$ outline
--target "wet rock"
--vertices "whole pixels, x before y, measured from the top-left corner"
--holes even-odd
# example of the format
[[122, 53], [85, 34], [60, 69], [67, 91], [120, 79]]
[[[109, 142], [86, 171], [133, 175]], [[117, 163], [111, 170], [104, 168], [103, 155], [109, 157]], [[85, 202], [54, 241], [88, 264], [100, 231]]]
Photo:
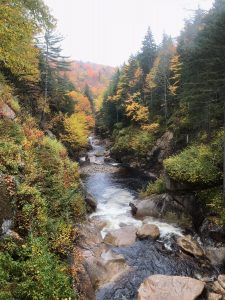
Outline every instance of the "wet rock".
[[90, 222], [93, 223], [96, 228], [101, 231], [103, 228], [107, 226], [108, 222], [104, 220], [99, 219], [97, 216], [95, 217], [90, 218]]
[[225, 263], [225, 247], [207, 247], [206, 250], [206, 255], [209, 259], [212, 264], [215, 265], [221, 265]]
[[97, 164], [93, 165], [88, 165], [82, 166], [80, 170], [81, 172], [81, 174], [88, 175], [90, 175], [98, 173], [114, 173], [118, 172], [118, 168], [117, 166], [102, 164]]
[[[131, 268], [128, 273], [127, 273], [115, 282], [98, 290], [96, 294], [96, 300], [106, 300], [137, 299], [137, 291], [143, 281], [148, 277], [154, 274], [160, 274], [178, 276], [183, 276], [194, 277], [197, 272], [202, 277], [206, 276], [214, 277], [214, 271], [210, 265], [205, 266], [201, 266], [198, 259], [192, 256], [184, 254], [183, 252], [175, 252], [167, 251], [162, 243], [148, 239], [143, 240], [138, 240], [132, 245], [128, 247], [119, 247], [113, 248], [113, 253], [122, 254], [125, 258], [127, 263]], [[171, 300], [173, 299], [166, 298], [166, 300]], [[182, 296], [179, 300], [183, 300]]]
[[107, 272], [106, 268], [102, 260], [93, 256], [91, 256], [85, 259], [85, 269], [87, 273], [88, 274], [93, 287], [95, 288], [100, 285], [100, 283], [104, 281], [106, 272]]
[[218, 281], [215, 281], [212, 286], [213, 293], [214, 292], [218, 294], [225, 295], [225, 290], [220, 284]]
[[121, 275], [125, 273], [129, 270], [129, 266], [127, 265], [123, 256], [115, 254], [109, 250], [109, 251], [106, 252], [102, 254], [100, 258], [97, 258], [93, 256], [89, 256], [85, 261], [85, 268], [88, 274], [90, 279], [93, 286], [94, 288], [99, 287], [107, 283], [107, 284], [118, 279]]
[[79, 249], [81, 248], [75, 246], [74, 249], [74, 253], [70, 256], [71, 264], [72, 268], [79, 271], [75, 277], [74, 278], [74, 284], [76, 287], [76, 289], [79, 293], [79, 299], [82, 300], [96, 300], [94, 287], [93, 286], [89, 276], [86, 270], [84, 265], [84, 261], [82, 253], [82, 249]]
[[150, 216], [158, 218], [160, 214], [158, 209], [157, 207], [157, 203], [159, 199], [160, 201], [163, 196], [161, 195], [156, 195], [138, 202], [134, 204], [135, 203], [130, 203], [131, 209], [132, 209], [132, 213], [137, 217], [145, 217]]
[[149, 238], [149, 237], [155, 240], [159, 238], [160, 234], [159, 228], [156, 225], [152, 224], [146, 224], [142, 225], [138, 230], [137, 233], [137, 237], [141, 239]]
[[200, 228], [200, 233], [202, 237], [206, 239], [206, 240], [210, 238], [211, 239], [214, 241], [218, 242], [222, 242], [225, 243], [225, 227], [215, 223], [213, 221], [206, 218], [202, 224], [202, 225]]
[[225, 288], [225, 275], [222, 275], [222, 274], [218, 276], [218, 281], [220, 285], [221, 285], [224, 290]]
[[207, 300], [222, 300], [223, 299], [222, 295], [214, 293], [208, 293]]
[[150, 197], [140, 201], [136, 201], [135, 203], [130, 203], [132, 214], [139, 218], [150, 217], [159, 218], [171, 223], [175, 223], [183, 227], [187, 227], [191, 226], [192, 222], [191, 212], [184, 205], [184, 204], [179, 202], [170, 195], [168, 194], [162, 194], [160, 195], [153, 195]]
[[85, 223], [81, 225], [79, 229], [79, 237], [80, 235], [79, 243], [79, 247], [83, 249], [84, 249], [92, 250], [97, 247], [98, 248], [103, 242], [103, 240], [99, 229], [92, 223]]
[[204, 256], [204, 252], [200, 245], [194, 240], [190, 237], [178, 237], [177, 239], [177, 243], [181, 248], [183, 250], [186, 252], [198, 257]]
[[97, 202], [91, 194], [87, 193], [85, 197], [85, 200], [88, 206], [94, 211], [96, 210], [97, 206]]
[[124, 246], [128, 246], [133, 244], [136, 240], [136, 235], [137, 229], [133, 226], [126, 226], [119, 229], [112, 230], [107, 233], [104, 239], [104, 242], [111, 245], [120, 247]]
[[189, 277], [173, 276], [158, 275], [154, 275], [147, 278], [141, 285], [138, 291], [138, 300], [170, 300], [168, 299], [175, 300], [193, 300], [197, 298], [203, 291], [205, 284], [198, 280]]

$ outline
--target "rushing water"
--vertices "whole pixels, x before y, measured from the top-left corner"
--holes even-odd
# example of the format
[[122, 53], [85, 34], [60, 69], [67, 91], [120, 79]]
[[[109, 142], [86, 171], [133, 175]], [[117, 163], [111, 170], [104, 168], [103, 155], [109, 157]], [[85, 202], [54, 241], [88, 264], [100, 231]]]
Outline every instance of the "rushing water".
[[[202, 265], [200, 261], [195, 258], [180, 252], [173, 239], [174, 235], [182, 235], [182, 230], [174, 224], [168, 224], [153, 218], [148, 218], [148, 223], [155, 224], [159, 227], [161, 237], [159, 241], [145, 240], [140, 240], [128, 247], [112, 247], [112, 252], [123, 255], [127, 263], [131, 268], [128, 273], [117, 281], [102, 287], [97, 290], [96, 295], [96, 300], [136, 300], [138, 288], [145, 278], [153, 274], [179, 275], [195, 277], [198, 273], [202, 276], [207, 276], [214, 272], [209, 265]], [[84, 178], [87, 191], [93, 195], [97, 201], [98, 205], [97, 210], [90, 217], [106, 221], [107, 225], [103, 228], [102, 232], [103, 238], [108, 230], [120, 228], [125, 225], [129, 225], [140, 226], [143, 222], [134, 218], [131, 213], [129, 203], [136, 200], [138, 194], [137, 192], [141, 187], [144, 181], [140, 174], [136, 174], [122, 169], [118, 167], [117, 172], [107, 172], [108, 165], [104, 163], [104, 158], [98, 154], [104, 152], [104, 147], [100, 145], [96, 145], [93, 139], [90, 140], [93, 150], [88, 154], [91, 165], [94, 169], [94, 164], [102, 164], [102, 168], [97, 169], [101, 171], [92, 172]]]
[[[108, 230], [117, 229], [125, 225], [130, 225], [141, 226], [142, 221], [136, 219], [132, 216], [130, 206], [129, 208], [129, 203], [136, 200], [137, 190], [143, 184], [144, 178], [142, 180], [141, 176], [131, 172], [121, 172], [118, 167], [118, 172], [114, 173], [99, 172], [88, 176], [86, 182], [87, 191], [92, 194], [98, 203], [97, 211], [93, 213], [90, 217], [98, 217], [98, 219], [108, 222], [106, 226], [101, 233], [104, 237]], [[154, 224], [158, 226], [160, 230], [161, 238], [165, 237], [169, 234], [173, 234], [182, 235], [182, 230], [175, 225], [165, 223], [153, 218], [148, 218], [148, 223]], [[104, 153], [104, 146], [100, 145], [95, 145], [93, 140], [91, 137], [90, 140], [93, 150], [88, 153], [89, 158], [91, 163], [104, 164], [104, 157], [100, 156], [95, 157], [95, 154]]]

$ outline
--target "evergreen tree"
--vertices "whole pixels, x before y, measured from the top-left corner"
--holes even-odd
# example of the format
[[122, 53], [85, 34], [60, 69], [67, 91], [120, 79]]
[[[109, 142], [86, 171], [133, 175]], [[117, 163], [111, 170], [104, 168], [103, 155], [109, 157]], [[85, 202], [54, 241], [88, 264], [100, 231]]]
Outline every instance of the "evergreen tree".
[[94, 98], [90, 88], [88, 84], [86, 84], [84, 90], [84, 94], [88, 99], [91, 105], [93, 116], [95, 113], [95, 109]]
[[144, 75], [147, 75], [152, 67], [155, 59], [156, 53], [156, 45], [151, 31], [150, 27], [149, 27], [146, 35], [142, 43], [142, 47], [141, 52], [140, 52], [138, 57], [140, 62], [140, 65], [143, 71]]

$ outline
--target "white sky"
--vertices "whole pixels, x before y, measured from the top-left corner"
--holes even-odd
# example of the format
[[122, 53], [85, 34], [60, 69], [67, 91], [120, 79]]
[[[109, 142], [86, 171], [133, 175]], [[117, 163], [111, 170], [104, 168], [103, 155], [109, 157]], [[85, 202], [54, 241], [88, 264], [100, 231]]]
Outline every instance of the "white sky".
[[69, 56], [73, 59], [98, 63], [115, 66], [121, 65], [132, 53], [135, 54], [140, 48], [148, 27], [149, 25], [158, 44], [164, 31], [176, 38], [183, 26], [183, 20], [191, 15], [191, 10], [195, 9], [199, 6], [203, 9], [208, 9], [212, 6], [213, 0], [63, 0], [45, 0], [46, 4], [51, 8], [52, 13], [58, 20], [58, 30], [65, 38], [63, 44], [64, 54]]

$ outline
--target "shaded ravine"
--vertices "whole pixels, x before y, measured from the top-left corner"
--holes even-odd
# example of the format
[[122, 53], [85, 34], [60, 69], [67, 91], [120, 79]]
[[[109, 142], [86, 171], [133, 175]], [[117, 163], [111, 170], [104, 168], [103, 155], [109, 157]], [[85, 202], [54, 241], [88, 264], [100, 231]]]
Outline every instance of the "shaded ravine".
[[[117, 254], [122, 254], [130, 267], [130, 271], [117, 281], [101, 287], [96, 291], [96, 300], [133, 300], [137, 299], [137, 291], [140, 285], [147, 276], [154, 274], [179, 275], [195, 277], [196, 278], [215, 275], [216, 271], [208, 264], [203, 260], [198, 259], [180, 252], [174, 240], [174, 236], [182, 235], [182, 229], [173, 224], [168, 224], [152, 218], [149, 223], [158, 225], [160, 232], [160, 240], [154, 241], [149, 239], [147, 240], [138, 241], [130, 247], [111, 247], [112, 251]], [[91, 140], [93, 149], [88, 155], [92, 163], [89, 166], [89, 170], [95, 168], [95, 164], [99, 164], [102, 166], [95, 172], [91, 172], [85, 176], [84, 180], [87, 191], [93, 195], [97, 201], [98, 205], [97, 210], [89, 217], [105, 221], [107, 224], [102, 231], [103, 238], [109, 230], [119, 228], [128, 225], [140, 226], [143, 222], [136, 219], [132, 216], [129, 203], [136, 199], [138, 188], [139, 190], [146, 179], [141, 176], [116, 166], [113, 172], [107, 171], [112, 165], [103, 163], [104, 160], [100, 153], [104, 153], [104, 146], [96, 145]]]

